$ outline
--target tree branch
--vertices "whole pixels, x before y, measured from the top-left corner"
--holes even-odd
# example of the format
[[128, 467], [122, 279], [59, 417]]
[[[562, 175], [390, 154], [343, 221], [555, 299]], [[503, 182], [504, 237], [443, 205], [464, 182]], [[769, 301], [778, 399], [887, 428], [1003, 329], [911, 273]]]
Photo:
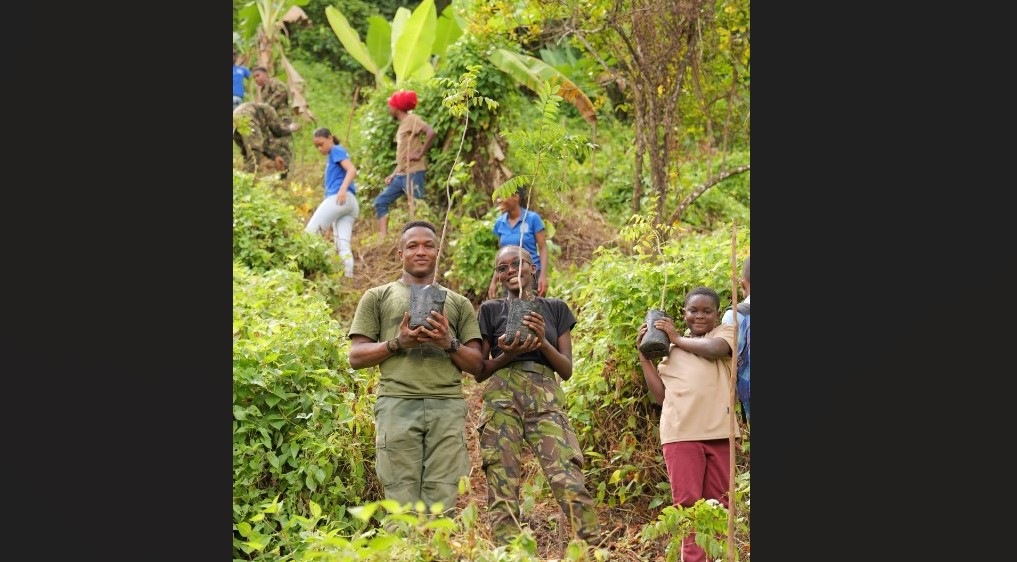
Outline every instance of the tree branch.
[[708, 179], [702, 184], [694, 188], [692, 192], [684, 198], [668, 220], [668, 224], [673, 224], [678, 221], [685, 210], [709, 188], [726, 179], [732, 176], [746, 172], [750, 170], [750, 165], [746, 164], [720, 173]]

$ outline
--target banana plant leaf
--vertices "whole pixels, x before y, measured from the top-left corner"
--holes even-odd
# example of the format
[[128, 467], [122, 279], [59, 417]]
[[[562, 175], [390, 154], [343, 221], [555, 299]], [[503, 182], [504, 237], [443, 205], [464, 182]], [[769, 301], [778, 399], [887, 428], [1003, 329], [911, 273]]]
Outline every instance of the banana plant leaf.
[[[402, 82], [419, 72], [419, 67], [423, 65], [431, 66], [430, 57], [435, 37], [435, 31], [437, 24], [437, 15], [433, 0], [424, 0], [405, 21], [405, 24], [395, 41], [395, 48], [392, 53], [393, 69], [396, 76], [396, 84]], [[393, 25], [393, 38], [396, 31]]]
[[497, 49], [489, 58], [494, 65], [519, 83], [536, 92], [543, 83], [549, 81], [558, 83], [560, 87], [559, 95], [566, 101], [574, 105], [585, 120], [592, 125], [596, 124], [597, 119], [596, 112], [590, 99], [573, 81], [550, 65], [541, 60], [531, 56], [502, 49]]
[[326, 17], [334, 32], [342, 44], [354, 59], [377, 77], [379, 74], [379, 69], [370, 55], [367, 48], [361, 40], [357, 31], [350, 25], [346, 19], [337, 9], [332, 6], [326, 6], [325, 11]]

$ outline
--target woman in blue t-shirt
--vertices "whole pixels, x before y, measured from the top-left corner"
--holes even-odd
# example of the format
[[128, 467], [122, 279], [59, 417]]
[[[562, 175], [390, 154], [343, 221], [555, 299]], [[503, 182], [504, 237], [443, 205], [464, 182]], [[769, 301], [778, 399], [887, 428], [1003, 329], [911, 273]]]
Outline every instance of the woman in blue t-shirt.
[[[538, 296], [546, 296], [548, 286], [547, 279], [547, 272], [549, 265], [549, 258], [546, 245], [546, 231], [544, 223], [539, 214], [522, 206], [527, 199], [526, 187], [519, 187], [514, 194], [506, 198], [497, 198], [497, 203], [502, 213], [496, 220], [493, 229], [494, 234], [498, 237], [498, 248], [509, 245], [519, 245], [528, 251], [533, 258], [537, 271], [533, 278], [532, 288], [536, 290]], [[489, 287], [488, 298], [495, 298], [498, 285], [497, 275], [493, 275]], [[522, 232], [522, 239], [520, 242], [520, 232]]]
[[359, 204], [355, 194], [356, 187], [354, 181], [357, 171], [350, 159], [346, 149], [339, 144], [339, 140], [326, 128], [322, 127], [314, 131], [312, 141], [315, 146], [327, 159], [324, 177], [325, 197], [308, 222], [305, 231], [311, 233], [320, 233], [331, 228], [337, 251], [345, 266], [345, 277], [352, 278], [354, 262], [351, 247], [352, 233], [355, 220], [359, 215]]

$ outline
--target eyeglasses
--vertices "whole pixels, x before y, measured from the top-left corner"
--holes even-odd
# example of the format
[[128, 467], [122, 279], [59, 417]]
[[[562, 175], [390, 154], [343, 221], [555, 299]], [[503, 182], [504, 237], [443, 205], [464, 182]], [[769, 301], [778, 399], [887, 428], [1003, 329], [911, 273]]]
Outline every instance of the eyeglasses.
[[523, 260], [517, 258], [511, 262], [507, 264], [501, 264], [496, 267], [496, 272], [499, 274], [503, 274], [510, 270], [519, 270], [523, 262], [531, 266], [530, 262]]

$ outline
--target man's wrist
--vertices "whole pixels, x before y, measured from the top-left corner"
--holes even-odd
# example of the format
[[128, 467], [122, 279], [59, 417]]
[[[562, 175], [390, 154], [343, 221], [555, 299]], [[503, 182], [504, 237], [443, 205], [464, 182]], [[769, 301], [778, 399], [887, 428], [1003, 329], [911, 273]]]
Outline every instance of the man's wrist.
[[390, 354], [396, 354], [403, 349], [399, 343], [398, 337], [397, 337], [390, 340], [386, 341], [386, 347]]
[[461, 345], [460, 341], [453, 335], [450, 342], [450, 347], [444, 350], [446, 354], [451, 355], [455, 353], [460, 349]]

